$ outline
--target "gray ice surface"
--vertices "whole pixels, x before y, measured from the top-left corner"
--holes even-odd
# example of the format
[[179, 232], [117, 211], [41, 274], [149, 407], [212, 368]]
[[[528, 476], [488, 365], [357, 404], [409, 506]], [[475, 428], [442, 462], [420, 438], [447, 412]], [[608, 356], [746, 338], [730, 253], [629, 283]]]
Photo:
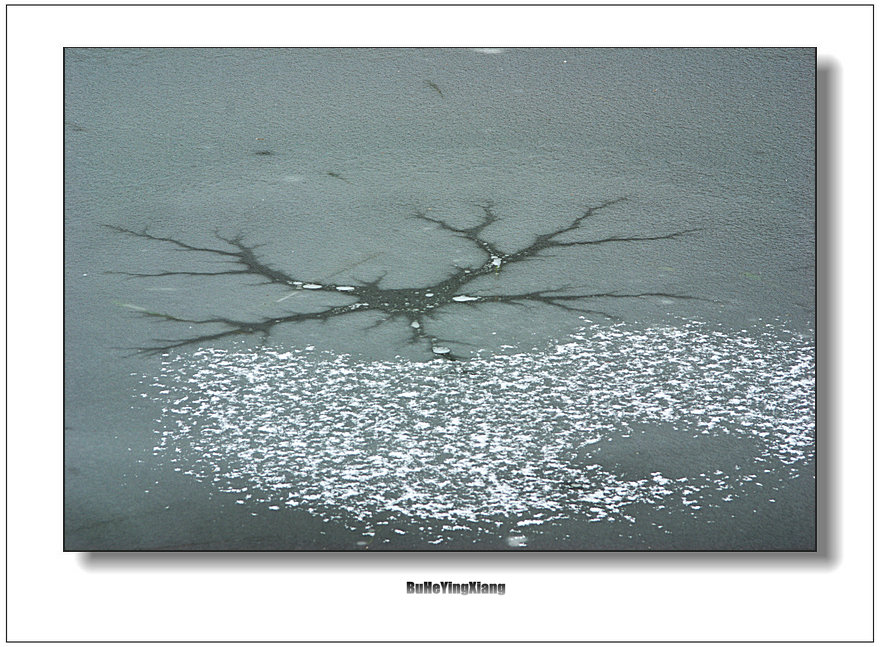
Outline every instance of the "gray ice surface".
[[[65, 545], [70, 549], [225, 548], [811, 548], [814, 529], [814, 52], [806, 49], [640, 50], [211, 50], [67, 49], [65, 56]], [[133, 278], [116, 272], [216, 271], [219, 259], [102, 227], [109, 225], [206, 246], [240, 234], [264, 262], [304, 281], [350, 284], [378, 279], [388, 288], [426, 287], [486, 259], [472, 242], [414, 215], [418, 211], [461, 228], [475, 224], [488, 201], [500, 219], [482, 233], [498, 247], [513, 251], [567, 225], [586, 208], [625, 197], [563, 237], [569, 241], [693, 232], [679, 238], [559, 249], [473, 282], [475, 294], [507, 294], [572, 286], [581, 292], [654, 293], [693, 296], [595, 300], [581, 305], [613, 315], [585, 315], [544, 304], [447, 304], [423, 325], [469, 361], [436, 361], [426, 344], [411, 344], [408, 321], [387, 322], [372, 312], [275, 328], [267, 340], [254, 336], [183, 347], [156, 357], [129, 353], [156, 338], [192, 334], [200, 326], [141, 316], [146, 311], [193, 319], [221, 316], [252, 319], [346, 302], [346, 297], [293, 291], [246, 276]], [[346, 382], [330, 382], [328, 366], [347, 369]], [[394, 487], [412, 488], [395, 513]], [[263, 442], [273, 446], [257, 463], [252, 452]], [[515, 389], [540, 377], [540, 388]]]

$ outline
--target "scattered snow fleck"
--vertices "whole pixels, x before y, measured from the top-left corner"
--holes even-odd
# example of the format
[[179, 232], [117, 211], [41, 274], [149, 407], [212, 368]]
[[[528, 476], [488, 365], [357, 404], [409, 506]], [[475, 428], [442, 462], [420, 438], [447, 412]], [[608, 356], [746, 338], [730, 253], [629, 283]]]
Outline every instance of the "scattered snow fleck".
[[[149, 395], [160, 405], [154, 453], [174, 470], [211, 484], [253, 510], [293, 506], [359, 531], [412, 525], [423, 541], [439, 543], [461, 531], [491, 534], [515, 548], [527, 545], [525, 535], [498, 535], [501, 527], [551, 526], [576, 517], [596, 523], [629, 522], [645, 506], [701, 517], [739, 496], [775, 496], [768, 470], [782, 480], [797, 478], [815, 457], [815, 347], [812, 339], [774, 326], [732, 331], [708, 324], [683, 322], [680, 326], [643, 327], [633, 324], [591, 325], [543, 350], [475, 357], [467, 362], [467, 377], [450, 362], [368, 361], [328, 352], [305, 353], [267, 348], [240, 351], [210, 348], [162, 356], [160, 376], [145, 376]], [[643, 433], [680, 450], [682, 471], [666, 472], [668, 463], [642, 452], [643, 474], [624, 472], [597, 458], [625, 443], [635, 443]], [[439, 356], [451, 351], [439, 344], [432, 349]]]

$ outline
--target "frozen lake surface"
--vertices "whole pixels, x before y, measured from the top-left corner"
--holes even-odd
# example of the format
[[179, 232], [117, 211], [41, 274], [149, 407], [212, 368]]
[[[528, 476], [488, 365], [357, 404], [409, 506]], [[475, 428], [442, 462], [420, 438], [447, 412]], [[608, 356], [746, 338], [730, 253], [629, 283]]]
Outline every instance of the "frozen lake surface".
[[806, 50], [66, 50], [65, 546], [70, 549], [813, 549], [815, 532], [814, 57]]

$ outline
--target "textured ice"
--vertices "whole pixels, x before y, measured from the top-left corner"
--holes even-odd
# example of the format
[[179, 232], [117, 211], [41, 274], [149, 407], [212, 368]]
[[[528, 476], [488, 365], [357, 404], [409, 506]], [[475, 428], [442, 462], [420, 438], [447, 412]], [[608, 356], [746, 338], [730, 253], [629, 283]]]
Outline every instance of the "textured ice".
[[[533, 530], [575, 516], [599, 523], [634, 522], [632, 503], [676, 507], [694, 515], [725, 504], [773, 473], [794, 477], [814, 452], [814, 356], [812, 340], [771, 324], [733, 332], [696, 322], [642, 329], [627, 324], [588, 327], [542, 352], [479, 356], [467, 362], [368, 361], [329, 353], [265, 349], [237, 351], [204, 348], [192, 353], [165, 356], [155, 397], [163, 408], [155, 454], [249, 506], [300, 508], [371, 534], [378, 526], [418, 528], [424, 540], [434, 544], [462, 530], [503, 534], [502, 526]], [[633, 437], [638, 434], [672, 434], [686, 443], [703, 441], [692, 458], [700, 463], [685, 476], [666, 474], [644, 454], [642, 477], [597, 460], [597, 451]], [[704, 443], [723, 442], [746, 448], [752, 455], [734, 466], [715, 464]]]

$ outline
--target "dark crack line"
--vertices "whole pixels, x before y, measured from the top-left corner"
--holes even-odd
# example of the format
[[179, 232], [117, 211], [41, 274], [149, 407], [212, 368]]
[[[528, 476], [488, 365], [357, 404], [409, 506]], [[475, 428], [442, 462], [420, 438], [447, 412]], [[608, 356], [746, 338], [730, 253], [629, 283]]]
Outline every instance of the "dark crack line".
[[222, 271], [113, 272], [131, 278], [192, 277], [246, 275], [258, 279], [258, 285], [282, 285], [293, 290], [288, 296], [301, 292], [328, 292], [351, 298], [352, 302], [305, 313], [297, 312], [249, 321], [217, 316], [199, 319], [155, 312], [135, 306], [130, 306], [144, 316], [195, 326], [220, 325], [227, 330], [172, 339], [154, 339], [154, 344], [134, 350], [145, 353], [162, 353], [185, 346], [203, 344], [230, 337], [257, 334], [267, 338], [276, 326], [311, 321], [324, 321], [356, 312], [377, 312], [386, 315], [366, 329], [405, 319], [410, 329], [408, 343], [423, 343], [430, 347], [434, 355], [449, 359], [459, 359], [447, 345], [468, 345], [465, 341], [441, 339], [426, 329], [426, 321], [440, 308], [500, 303], [521, 307], [531, 304], [541, 304], [569, 311], [596, 315], [615, 320], [620, 319], [603, 310], [585, 307], [578, 301], [659, 297], [681, 300], [698, 299], [694, 296], [662, 292], [627, 293], [618, 291], [585, 293], [571, 293], [572, 287], [530, 291], [516, 294], [467, 294], [466, 287], [477, 279], [491, 274], [500, 275], [507, 265], [545, 259], [544, 250], [620, 243], [674, 240], [701, 230], [692, 229], [647, 236], [613, 236], [589, 241], [559, 241], [558, 237], [579, 229], [584, 222], [599, 212], [625, 200], [620, 197], [586, 209], [566, 225], [552, 232], [536, 235], [531, 243], [515, 251], [506, 252], [482, 236], [483, 232], [499, 219], [491, 202], [476, 204], [480, 211], [477, 222], [470, 226], [456, 226], [421, 211], [413, 215], [472, 243], [486, 255], [486, 260], [478, 267], [457, 267], [444, 279], [433, 285], [419, 288], [382, 288], [383, 274], [372, 280], [355, 281], [350, 285], [300, 280], [262, 261], [256, 254], [259, 245], [245, 245], [243, 235], [227, 237], [215, 231], [215, 237], [233, 249], [193, 245], [177, 239], [111, 225], [104, 226], [118, 233], [160, 243], [166, 243], [181, 251], [208, 254], [225, 261], [237, 263], [240, 268]]

